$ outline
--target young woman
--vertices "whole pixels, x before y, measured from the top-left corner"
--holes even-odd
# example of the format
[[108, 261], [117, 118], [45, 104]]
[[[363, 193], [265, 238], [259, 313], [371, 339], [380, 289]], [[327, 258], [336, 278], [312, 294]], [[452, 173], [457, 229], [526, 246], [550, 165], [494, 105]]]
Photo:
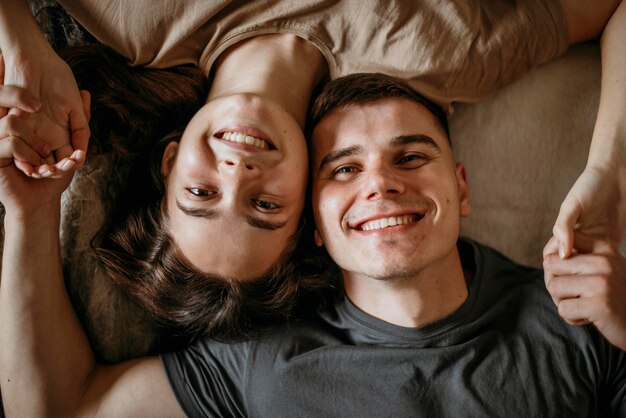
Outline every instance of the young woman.
[[[323, 280], [307, 270], [308, 257], [297, 248], [301, 226], [300, 215], [304, 206], [307, 170], [306, 143], [302, 132], [311, 93], [325, 74], [323, 60], [317, 49], [294, 35], [254, 37], [241, 45], [237, 53], [224, 53], [211, 87], [211, 100], [191, 121], [183, 134], [169, 135], [152, 150], [152, 143], [134, 151], [151, 153], [136, 170], [131, 191], [143, 193], [139, 198], [131, 192], [119, 224], [98, 243], [98, 252], [108, 273], [174, 334], [192, 336], [202, 334], [236, 336], [249, 332], [253, 325], [288, 315], [297, 295], [308, 288], [318, 288]], [[142, 70], [120, 67], [114, 59], [85, 62], [85, 57], [75, 53], [68, 59], [73, 68], [85, 76], [82, 81], [93, 84], [88, 77], [108, 79], [114, 91], [125, 83], [112, 77], [127, 79]], [[135, 85], [144, 89], [164, 90], [155, 98], [138, 96], [133, 99], [155, 102], [169, 93], [184, 95], [179, 89], [181, 75], [166, 78], [160, 70], [162, 85], [145, 86], [147, 77], [160, 72], [143, 70]], [[187, 86], [188, 100], [196, 104], [202, 86], [192, 89]], [[240, 66], [237, 75], [243, 81], [236, 85], [228, 74]], [[100, 110], [94, 110], [94, 118], [100, 117], [104, 106], [97, 100]], [[285, 80], [295, 79], [283, 95]], [[307, 76], [301, 75], [300, 67], [311, 69]], [[133, 133], [134, 137], [151, 136], [142, 131]], [[98, 65], [104, 65], [106, 74], [98, 74]], [[247, 59], [260, 64], [246, 67]], [[143, 176], [150, 185], [136, 181]], [[196, 77], [185, 80], [198, 85]], [[144, 115], [130, 115], [142, 121]], [[170, 112], [160, 112], [170, 120]], [[190, 105], [182, 101], [171, 105]], [[125, 93], [120, 99], [131, 100]], [[112, 55], [104, 50], [97, 53]]]
[[[201, 283], [212, 277], [230, 291], [261, 277], [268, 278], [285, 257], [296, 233], [304, 199], [306, 164], [303, 130], [307, 104], [315, 87], [325, 79], [357, 71], [378, 71], [407, 79], [413, 87], [447, 107], [454, 101], [482, 99], [533, 67], [562, 54], [569, 44], [596, 37], [602, 32], [603, 66], [602, 100], [587, 168], [566, 199], [555, 229], [563, 256], [571, 251], [573, 226], [579, 222], [583, 229], [619, 242], [626, 228], [626, 196], [624, 149], [624, 60], [621, 44], [624, 35], [626, 7], [618, 2], [606, 2], [590, 11], [582, 1], [528, 1], [509, 6], [491, 2], [453, 1], [443, 6], [438, 2], [306, 2], [296, 1], [221, 3], [194, 1], [159, 4], [120, 1], [114, 4], [86, 0], [62, 3], [91, 33], [127, 57], [132, 64], [162, 67], [188, 63], [197, 65], [213, 79], [206, 102], [187, 127], [181, 141], [167, 146], [161, 160], [166, 189], [157, 211], [145, 211], [150, 231], [165, 231], [159, 251], [148, 251], [140, 238], [120, 249], [132, 253], [151, 275], [153, 265], [171, 265], [173, 259]], [[31, 119], [40, 133], [47, 125], [71, 126], [73, 146], [83, 150], [86, 125], [80, 116], [79, 95], [71, 75], [46, 45], [22, 1], [11, 0], [0, 5], [0, 47], [5, 51], [7, 64], [6, 83], [25, 87], [45, 100], [41, 110]], [[42, 165], [33, 173], [50, 177], [63, 169], [71, 138], [60, 134], [47, 142], [59, 161], [56, 166]], [[177, 274], [181, 282], [193, 283], [180, 269], [164, 268], [154, 282], [160, 283], [163, 275]], [[48, 157], [37, 138], [23, 137], [24, 142]], [[167, 287], [160, 295], [184, 294], [179, 288]], [[617, 207], [612, 216], [607, 223], [604, 209]], [[149, 300], [154, 300], [154, 293], [140, 289]], [[27, 173], [35, 170], [16, 161]]]

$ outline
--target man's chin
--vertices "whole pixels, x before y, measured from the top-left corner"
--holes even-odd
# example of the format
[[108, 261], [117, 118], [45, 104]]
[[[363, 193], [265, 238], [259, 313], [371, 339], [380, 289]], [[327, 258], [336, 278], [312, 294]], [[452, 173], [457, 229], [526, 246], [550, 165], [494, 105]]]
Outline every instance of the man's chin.
[[382, 281], [399, 281], [408, 280], [418, 276], [423, 270], [423, 266], [413, 263], [409, 265], [401, 265], [397, 263], [392, 264], [381, 262], [369, 269], [362, 268], [363, 275], [372, 279]]

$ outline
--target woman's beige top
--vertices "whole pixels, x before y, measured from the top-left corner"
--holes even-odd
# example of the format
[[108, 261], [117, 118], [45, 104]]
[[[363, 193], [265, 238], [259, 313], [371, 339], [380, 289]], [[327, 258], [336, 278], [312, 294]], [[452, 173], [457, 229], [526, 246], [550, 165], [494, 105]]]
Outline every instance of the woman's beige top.
[[518, 78], [534, 66], [548, 61], [566, 51], [568, 38], [566, 17], [558, 0], [340, 0], [333, 1], [293, 0], [228, 1], [186, 0], [58, 0], [94, 36], [128, 58], [131, 64], [160, 68], [183, 64], [197, 64], [208, 74], [217, 57], [228, 47], [246, 38], [262, 34], [279, 33], [295, 34], [315, 44], [327, 58], [332, 78], [356, 72], [381, 72], [407, 80], [418, 91], [430, 97], [449, 109], [453, 101], [475, 101], [490, 95], [500, 87]]

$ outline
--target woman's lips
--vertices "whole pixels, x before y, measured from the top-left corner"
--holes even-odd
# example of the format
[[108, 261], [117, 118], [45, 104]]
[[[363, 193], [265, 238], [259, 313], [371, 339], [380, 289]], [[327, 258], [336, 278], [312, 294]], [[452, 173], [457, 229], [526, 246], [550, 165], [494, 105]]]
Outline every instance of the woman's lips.
[[272, 150], [277, 148], [275, 146], [266, 134], [256, 129], [247, 127], [232, 127], [230, 128], [222, 129], [214, 134], [215, 137], [226, 142], [245, 145], [261, 150]]
[[257, 137], [229, 131], [225, 131], [222, 135], [221, 139], [227, 141], [249, 145], [260, 149], [264, 150], [268, 149], [269, 145], [267, 142]]

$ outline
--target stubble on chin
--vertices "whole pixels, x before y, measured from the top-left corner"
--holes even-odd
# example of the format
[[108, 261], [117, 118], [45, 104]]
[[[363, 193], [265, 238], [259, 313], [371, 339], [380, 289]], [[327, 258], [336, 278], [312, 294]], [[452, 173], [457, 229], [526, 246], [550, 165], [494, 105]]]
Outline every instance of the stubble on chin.
[[371, 274], [365, 274], [370, 278], [375, 280], [389, 283], [394, 282], [400, 283], [404, 282], [418, 278], [424, 270], [424, 266], [409, 266], [403, 267], [398, 266], [394, 267], [387, 268], [383, 271], [378, 272], [374, 272]]

